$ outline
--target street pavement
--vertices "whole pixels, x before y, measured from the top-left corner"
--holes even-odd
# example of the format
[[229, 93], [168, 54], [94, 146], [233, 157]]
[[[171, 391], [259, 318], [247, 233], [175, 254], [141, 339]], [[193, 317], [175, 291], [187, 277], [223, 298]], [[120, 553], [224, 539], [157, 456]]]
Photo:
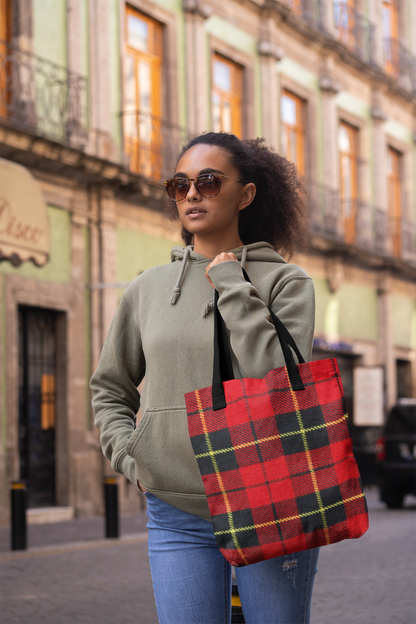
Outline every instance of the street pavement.
[[[74, 521], [67, 523], [29, 527], [29, 547], [28, 551], [14, 552], [9, 551], [9, 536], [6, 529], [0, 529], [1, 597], [1, 620], [2, 624], [133, 624], [157, 624], [157, 620], [146, 548], [145, 513], [121, 518], [121, 538], [117, 540], [104, 540], [103, 518]], [[416, 620], [416, 589], [415, 585], [416, 539], [415, 523], [416, 498], [407, 497], [405, 510], [389, 510], [377, 500], [377, 492], [373, 489], [366, 491], [370, 509], [370, 528], [367, 534], [358, 540], [349, 540], [322, 549], [319, 561], [312, 606], [312, 624], [414, 624]]]

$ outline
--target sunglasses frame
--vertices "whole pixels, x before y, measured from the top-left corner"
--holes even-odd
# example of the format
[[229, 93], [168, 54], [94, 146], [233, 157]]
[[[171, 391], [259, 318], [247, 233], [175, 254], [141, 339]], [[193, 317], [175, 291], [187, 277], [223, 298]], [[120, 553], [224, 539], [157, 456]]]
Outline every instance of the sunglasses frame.
[[[180, 177], [172, 178], [164, 182], [167, 194], [170, 199], [175, 202], [183, 201], [186, 197], [189, 192], [191, 187], [191, 183], [194, 182], [195, 187], [198, 193], [203, 197], [207, 198], [211, 198], [216, 197], [219, 193], [221, 189], [222, 182], [222, 178], [227, 178], [243, 183], [243, 181], [224, 174], [212, 173], [206, 173], [191, 179], [187, 178]], [[220, 183], [218, 192], [214, 195], [206, 196], [201, 193], [198, 188], [196, 181], [200, 178], [206, 176], [213, 176], [220, 179], [219, 180]], [[170, 196], [167, 188], [169, 183], [177, 180], [186, 180], [188, 183], [188, 188], [183, 198], [178, 200], [174, 199]]]

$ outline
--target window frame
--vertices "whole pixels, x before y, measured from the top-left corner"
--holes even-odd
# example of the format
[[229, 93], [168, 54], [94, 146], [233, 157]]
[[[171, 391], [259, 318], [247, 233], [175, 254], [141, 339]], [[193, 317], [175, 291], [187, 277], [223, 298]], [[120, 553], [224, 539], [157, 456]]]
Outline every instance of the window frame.
[[318, 130], [317, 121], [317, 93], [306, 88], [284, 74], [277, 73], [277, 78], [280, 83], [278, 91], [278, 135], [277, 139], [278, 151], [280, 151], [281, 145], [281, 130], [282, 126], [281, 115], [281, 97], [284, 91], [288, 91], [302, 100], [304, 104], [304, 179], [313, 183], [318, 182], [320, 156], [318, 138], [317, 134]]
[[[403, 174], [404, 154], [395, 147], [391, 145], [390, 141], [386, 142], [386, 163], [387, 211], [388, 229], [392, 256], [400, 258], [402, 254], [402, 237], [403, 201]], [[396, 160], [397, 168], [397, 175], [390, 175], [388, 164], [389, 154], [393, 155], [393, 160]], [[391, 188], [392, 184], [396, 187], [393, 192], [394, 196], [393, 206], [391, 200]]]
[[[280, 147], [283, 155], [289, 160], [295, 164], [301, 177], [305, 178], [306, 164], [306, 155], [305, 146], [306, 142], [305, 138], [306, 130], [306, 104], [305, 100], [286, 88], [281, 90], [280, 97]], [[296, 103], [296, 118], [298, 111], [298, 106], [301, 111], [302, 118], [301, 123], [297, 123], [293, 125], [286, 124], [282, 117], [282, 98], [285, 96], [292, 98]], [[301, 167], [299, 167], [299, 163], [294, 162], [287, 154], [283, 153], [283, 128], [286, 127], [296, 134], [296, 148], [299, 152], [301, 156]]]
[[[160, 23], [162, 27], [162, 34], [163, 56], [161, 71], [162, 78], [161, 83], [161, 117], [172, 124], [179, 124], [179, 82], [178, 59], [178, 19], [176, 14], [147, 0], [119, 0], [119, 28], [121, 71], [121, 111], [125, 106], [125, 83], [124, 79], [125, 71], [126, 39], [126, 9], [129, 7], [150, 18]], [[124, 141], [124, 128], [123, 131], [123, 143]]]
[[[222, 101], [229, 101], [231, 108], [231, 132], [240, 138], [243, 138], [243, 91], [244, 69], [241, 65], [215, 51], [211, 57], [211, 74], [212, 78], [211, 91], [211, 123], [213, 128], [213, 107], [212, 100], [214, 94], [218, 95]], [[214, 65], [216, 61], [222, 62], [231, 68], [231, 82], [232, 88], [235, 83], [239, 82], [240, 93], [233, 93], [232, 90], [227, 93], [215, 85], [214, 80]], [[221, 128], [222, 132], [225, 129]]]
[[215, 53], [241, 66], [243, 71], [242, 76], [242, 95], [241, 118], [241, 139], [256, 137], [254, 91], [255, 93], [254, 74], [254, 57], [238, 50], [212, 35], [209, 35], [209, 74], [208, 78], [209, 90], [209, 107], [208, 116], [209, 126], [212, 130], [212, 87], [213, 83], [212, 68], [212, 58]]
[[[341, 118], [338, 123], [336, 136], [337, 144], [337, 150], [339, 162], [339, 193], [341, 209], [341, 217], [343, 229], [344, 239], [347, 244], [354, 244], [356, 239], [356, 223], [359, 198], [360, 200], [359, 177], [360, 134], [360, 128]], [[351, 196], [345, 196], [343, 192], [343, 156], [347, 156], [352, 164], [351, 173], [353, 190]], [[347, 128], [349, 135], [352, 139], [354, 147], [350, 152], [341, 152], [339, 145], [339, 133], [342, 126]]]

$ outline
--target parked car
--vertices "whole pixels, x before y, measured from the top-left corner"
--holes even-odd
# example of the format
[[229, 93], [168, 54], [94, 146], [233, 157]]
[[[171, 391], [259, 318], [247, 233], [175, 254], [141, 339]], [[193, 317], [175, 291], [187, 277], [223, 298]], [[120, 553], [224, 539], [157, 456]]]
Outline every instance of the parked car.
[[376, 464], [381, 500], [385, 502], [388, 507], [393, 509], [402, 508], [404, 497], [408, 494], [416, 495], [416, 399], [401, 399], [390, 411], [382, 435], [377, 442], [376, 449]]

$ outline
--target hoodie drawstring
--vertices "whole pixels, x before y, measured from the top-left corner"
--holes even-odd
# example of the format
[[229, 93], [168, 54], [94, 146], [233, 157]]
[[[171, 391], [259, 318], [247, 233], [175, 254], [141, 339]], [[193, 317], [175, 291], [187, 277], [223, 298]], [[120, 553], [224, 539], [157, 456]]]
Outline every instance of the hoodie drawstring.
[[[179, 298], [181, 292], [181, 288], [184, 280], [185, 274], [186, 269], [190, 253], [193, 249], [193, 245], [190, 245], [185, 248], [184, 255], [181, 268], [175, 285], [171, 296], [170, 301], [171, 305], [175, 305]], [[214, 308], [214, 299], [207, 301], [202, 307], [202, 314], [203, 318], [206, 318]], [[243, 269], [245, 265], [247, 256], [247, 247], [243, 247], [241, 259], [240, 264]]]
[[175, 285], [173, 289], [173, 292], [170, 299], [170, 304], [175, 305], [180, 296], [182, 284], [184, 279], [186, 267], [188, 262], [189, 255], [194, 246], [190, 245], [185, 248], [185, 250], [181, 268]]

